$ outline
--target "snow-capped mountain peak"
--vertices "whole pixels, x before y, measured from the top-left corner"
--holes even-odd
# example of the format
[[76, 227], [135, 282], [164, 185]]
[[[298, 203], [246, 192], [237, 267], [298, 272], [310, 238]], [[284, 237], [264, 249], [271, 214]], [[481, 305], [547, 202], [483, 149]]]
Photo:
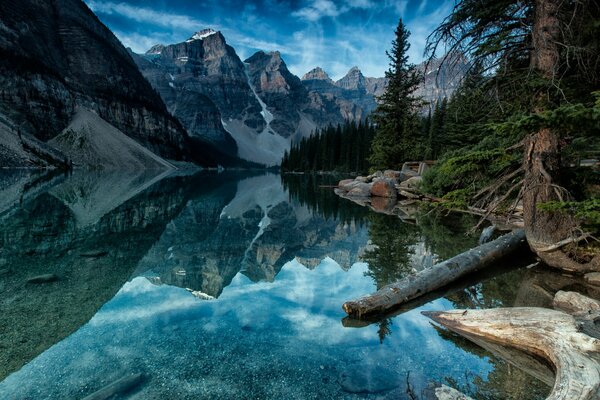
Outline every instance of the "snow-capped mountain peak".
[[196, 40], [201, 40], [207, 37], [217, 33], [218, 32], [210, 28], [208, 28], [197, 32], [188, 39], [187, 42], [190, 42]]

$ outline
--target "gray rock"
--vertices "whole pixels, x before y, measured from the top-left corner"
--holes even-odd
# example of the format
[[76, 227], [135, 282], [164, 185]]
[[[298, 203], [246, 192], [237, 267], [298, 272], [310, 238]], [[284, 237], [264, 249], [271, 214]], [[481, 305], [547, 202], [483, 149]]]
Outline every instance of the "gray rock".
[[369, 182], [369, 179], [367, 177], [359, 176], [355, 178], [355, 180], [360, 182], [367, 183]]
[[378, 366], [360, 366], [344, 370], [339, 374], [338, 381], [343, 390], [350, 393], [357, 393], [372, 394], [385, 392], [393, 389], [399, 386], [401, 381], [398, 375], [389, 369]]
[[371, 188], [372, 184], [371, 184], [360, 182], [355, 181], [355, 182], [352, 186], [352, 188], [348, 191], [347, 196], [356, 197], [369, 197], [371, 194]]
[[399, 181], [402, 176], [403, 175], [401, 171], [393, 170], [386, 170], [383, 172], [383, 176], [386, 178], [391, 179], [398, 181]]
[[422, 181], [422, 177], [418, 176], [414, 176], [402, 181], [399, 185], [399, 187], [405, 189], [417, 189], [419, 185], [420, 185]]

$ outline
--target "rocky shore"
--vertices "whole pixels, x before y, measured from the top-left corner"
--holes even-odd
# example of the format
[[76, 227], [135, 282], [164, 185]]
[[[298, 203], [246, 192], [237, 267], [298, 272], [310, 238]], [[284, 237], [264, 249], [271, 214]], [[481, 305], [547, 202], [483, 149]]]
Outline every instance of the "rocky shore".
[[351, 200], [363, 206], [367, 206], [378, 212], [397, 215], [406, 220], [413, 220], [418, 207], [417, 200], [428, 200], [419, 191], [419, 186], [422, 180], [421, 174], [428, 168], [429, 163], [405, 163], [401, 170], [391, 170], [379, 171], [367, 176], [359, 176], [353, 179], [340, 180], [334, 192], [341, 197]]

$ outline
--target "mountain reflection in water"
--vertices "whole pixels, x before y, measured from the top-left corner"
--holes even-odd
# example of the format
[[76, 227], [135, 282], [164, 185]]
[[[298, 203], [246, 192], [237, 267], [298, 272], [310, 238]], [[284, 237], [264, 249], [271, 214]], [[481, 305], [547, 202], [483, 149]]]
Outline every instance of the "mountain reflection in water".
[[[11, 171], [0, 175], [0, 291], [0, 398], [43, 399], [83, 398], [128, 373], [142, 373], [145, 379], [128, 393], [129, 398], [408, 398], [406, 379], [424, 399], [430, 382], [450, 384], [472, 394], [474, 398], [499, 399], [544, 398], [550, 387], [482, 349], [430, 324], [418, 311], [426, 309], [444, 310], [455, 307], [510, 306], [519, 301], [519, 287], [531, 279], [531, 271], [511, 271], [363, 329], [343, 327], [341, 303], [471, 247], [476, 241], [462, 234], [470, 222], [461, 217], [446, 221], [420, 215], [412, 225], [392, 216], [377, 214], [332, 194], [330, 177], [201, 172], [194, 175], [100, 173], [76, 172], [68, 176]], [[44, 283], [30, 283], [27, 279], [51, 274], [53, 278]]]

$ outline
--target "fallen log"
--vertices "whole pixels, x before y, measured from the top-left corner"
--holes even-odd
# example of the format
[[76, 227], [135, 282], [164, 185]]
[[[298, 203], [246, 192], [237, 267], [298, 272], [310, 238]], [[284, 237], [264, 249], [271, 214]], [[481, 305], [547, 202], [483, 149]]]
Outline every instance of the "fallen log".
[[525, 234], [523, 230], [516, 230], [493, 241], [484, 244], [417, 273], [410, 275], [395, 283], [385, 286], [375, 293], [343, 304], [344, 311], [351, 317], [360, 319], [361, 317], [376, 314], [381, 314], [409, 301], [446, 286], [467, 275], [481, 270], [492, 265], [499, 260], [523, 247], [525, 243]]
[[144, 377], [142, 373], [136, 373], [127, 375], [117, 380], [95, 392], [84, 398], [83, 400], [104, 400], [112, 398], [118, 395], [122, 395], [126, 393], [132, 389], [143, 381]]
[[426, 316], [449, 329], [471, 340], [478, 342], [482, 341], [510, 347], [547, 360], [554, 366], [556, 377], [552, 391], [547, 400], [584, 400], [600, 398], [600, 340], [581, 331], [580, 322], [573, 316], [561, 311], [530, 307], [523, 308], [507, 308], [480, 310], [456, 310], [444, 312], [421, 312]]

